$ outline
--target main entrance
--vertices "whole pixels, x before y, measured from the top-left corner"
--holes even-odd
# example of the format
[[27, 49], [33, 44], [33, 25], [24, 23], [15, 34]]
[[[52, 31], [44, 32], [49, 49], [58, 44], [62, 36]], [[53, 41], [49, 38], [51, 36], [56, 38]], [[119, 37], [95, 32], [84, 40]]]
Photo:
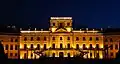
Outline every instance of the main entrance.
[[63, 52], [59, 52], [59, 57], [64, 57], [64, 53]]

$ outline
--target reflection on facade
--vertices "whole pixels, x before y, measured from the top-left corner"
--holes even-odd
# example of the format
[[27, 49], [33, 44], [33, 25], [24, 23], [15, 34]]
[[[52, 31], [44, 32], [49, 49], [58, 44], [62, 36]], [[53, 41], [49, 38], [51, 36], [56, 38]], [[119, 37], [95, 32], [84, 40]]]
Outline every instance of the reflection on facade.
[[[14, 42], [13, 44], [11, 41], [4, 41], [9, 39], [8, 38], [12, 38], [13, 36], [0, 36], [1, 40], [3, 40], [3, 44], [5, 48], [5, 53], [7, 53], [9, 57], [10, 58], [31, 59], [38, 59], [39, 57], [39, 56], [33, 53], [35, 49], [37, 51], [41, 50], [46, 49], [49, 49], [45, 51], [44, 52], [47, 57], [73, 57], [78, 54], [80, 53], [79, 50], [80, 48], [83, 52], [84, 51], [90, 52], [88, 54], [84, 55], [84, 58], [92, 58], [92, 59], [96, 58], [103, 59], [105, 56], [103, 49], [104, 49], [104, 46], [108, 46], [112, 45], [110, 49], [108, 51], [108, 57], [106, 58], [115, 58], [118, 51], [119, 44], [118, 46], [120, 36], [112, 34], [114, 35], [103, 34], [102, 29], [101, 30], [89, 29], [88, 28], [84, 29], [77, 30], [73, 30], [72, 25], [72, 17], [51, 17], [50, 22], [50, 26], [48, 31], [42, 30], [44, 29], [38, 30], [35, 27], [35, 30], [22, 30], [21, 28], [20, 35], [21, 36], [14, 36], [18, 39], [18, 43]], [[15, 46], [20, 48], [17, 49], [15, 50], [12, 49], [15, 49]], [[7, 37], [6, 38], [2, 38], [5, 37]], [[15, 54], [15, 52], [16, 53], [16, 57]], [[7, 49], [9, 48], [10, 50]], [[11, 54], [12, 56], [9, 55]], [[12, 55], [13, 53], [14, 55]], [[16, 46], [17, 45], [19, 46]]]

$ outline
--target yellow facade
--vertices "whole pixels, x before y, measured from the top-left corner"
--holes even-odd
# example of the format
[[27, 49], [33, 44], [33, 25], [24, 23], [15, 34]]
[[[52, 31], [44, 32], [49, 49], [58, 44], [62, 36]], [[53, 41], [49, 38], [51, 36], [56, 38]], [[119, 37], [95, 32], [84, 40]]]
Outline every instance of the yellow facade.
[[[0, 39], [2, 40], [3, 47], [4, 45], [5, 52], [8, 56], [8, 58], [15, 59], [19, 59], [17, 58], [24, 59], [37, 59], [40, 57], [34, 53], [34, 51], [36, 48], [39, 49], [35, 51], [38, 51], [44, 49], [49, 49], [43, 52], [44, 53], [45, 53], [47, 57], [62, 57], [60, 56], [67, 57], [74, 57], [76, 55], [82, 53], [77, 50], [81, 49], [83, 51], [89, 52], [88, 54], [84, 55], [84, 58], [93, 58], [91, 59], [97, 58], [102, 59], [106, 56], [105, 55], [103, 50], [105, 45], [109, 45], [108, 46], [112, 44], [113, 45], [113, 49], [109, 49], [108, 54], [109, 57], [107, 58], [115, 58], [117, 53], [119, 49], [119, 45], [118, 45], [120, 41], [119, 39], [120, 39], [119, 35], [103, 35], [103, 33], [97, 30], [93, 29], [91, 30], [87, 28], [85, 30], [81, 29], [77, 30], [73, 30], [72, 25], [72, 21], [73, 23], [72, 17], [51, 17], [50, 22], [50, 26], [48, 31], [42, 30], [44, 29], [38, 30], [35, 27], [35, 30], [22, 30], [21, 28], [20, 35], [0, 35]], [[113, 40], [113, 42], [109, 42], [110, 38], [114, 39]], [[18, 49], [15, 49], [15, 47], [17, 44]], [[5, 45], [8, 45], [8, 49], [6, 49], [7, 46]], [[107, 42], [105, 41], [106, 39], [108, 40]], [[13, 47], [13, 49], [9, 49], [12, 47]], [[12, 42], [11, 40], [12, 38]], [[96, 49], [97, 48], [99, 49]]]
[[[73, 57], [75, 55], [81, 53], [76, 50], [75, 50], [78, 46], [81, 49], [83, 49], [83, 43], [87, 49], [88, 47], [89, 49], [90, 45], [91, 44], [93, 48], [95, 48], [97, 43], [102, 50], [103, 46], [103, 37], [102, 33], [98, 33], [98, 31], [94, 30], [86, 30], [86, 32], [85, 34], [85, 30], [73, 30], [72, 27], [72, 18], [70, 17], [51, 17], [50, 22], [50, 27], [49, 29], [51, 30], [47, 31], [42, 30], [40, 31], [35, 30], [33, 31], [23, 31], [23, 30], [21, 31], [20, 46], [20, 58], [23, 59], [24, 59], [24, 58], [25, 53], [29, 55], [27, 55], [28, 59], [34, 58], [39, 56], [37, 55], [31, 52], [33, 52], [33, 50], [28, 50], [31, 48], [31, 44], [33, 44], [33, 47], [36, 48], [38, 43], [40, 45], [40, 49], [44, 48], [45, 45], [43, 44], [46, 44], [46, 48], [50, 48], [51, 46], [51, 48], [55, 47], [55, 49], [51, 50], [49, 50], [45, 51], [46, 55], [49, 57], [53, 57], [53, 54], [55, 54], [55, 57], [60, 57], [60, 52], [64, 57], [68, 57], [69, 52], [70, 53], [70, 57]], [[94, 50], [84, 50], [82, 51], [86, 51], [90, 52], [89, 54], [88, 52], [88, 56], [84, 56], [84, 58], [93, 58], [96, 57], [97, 52], [98, 54], [98, 49], [95, 53]], [[103, 54], [102, 52], [104, 51], [100, 50], [99, 51], [99, 58], [101, 59], [103, 58]], [[26, 44], [28, 49], [27, 51], [22, 49], [24, 49], [24, 44]], [[37, 39], [39, 36], [40, 40], [38, 41]], [[90, 57], [90, 53], [93, 53], [92, 54], [92, 56]], [[27, 38], [27, 39], [25, 42], [24, 39]], [[72, 49], [66, 49], [68, 48], [74, 48]], [[31, 39], [31, 38], [33, 38], [32, 42]], [[46, 38], [46, 40], [43, 39]], [[92, 40], [89, 39], [92, 38]], [[95, 39], [98, 38], [98, 40]], [[64, 49], [59, 49], [62, 48]], [[86, 40], [83, 40], [84, 39]], [[31, 55], [32, 54], [32, 57]]]

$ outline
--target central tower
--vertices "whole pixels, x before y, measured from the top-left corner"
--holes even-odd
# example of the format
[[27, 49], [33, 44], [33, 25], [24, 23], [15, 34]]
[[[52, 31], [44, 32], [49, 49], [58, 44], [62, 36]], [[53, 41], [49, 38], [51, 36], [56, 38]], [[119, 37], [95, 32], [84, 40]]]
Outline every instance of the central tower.
[[50, 31], [53, 32], [71, 32], [72, 30], [72, 17], [51, 17], [50, 20]]

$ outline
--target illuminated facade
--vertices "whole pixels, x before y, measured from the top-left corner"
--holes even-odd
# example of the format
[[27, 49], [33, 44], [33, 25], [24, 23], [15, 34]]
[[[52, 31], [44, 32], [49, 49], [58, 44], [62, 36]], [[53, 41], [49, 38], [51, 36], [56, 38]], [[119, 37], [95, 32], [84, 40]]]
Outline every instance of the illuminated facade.
[[[91, 53], [89, 53], [83, 57], [86, 58], [94, 58], [98, 56], [102, 59], [103, 58], [103, 54], [102, 50], [103, 46], [103, 37], [102, 33], [97, 33], [99, 32], [93, 29], [94, 30], [73, 30], [72, 27], [72, 18], [70, 17], [51, 17], [50, 22], [50, 26], [49, 31], [43, 31], [45, 30], [37, 31], [38, 30], [30, 31], [27, 30], [27, 31], [22, 30], [21, 32], [20, 45], [20, 58], [23, 59], [27, 56], [29, 59], [33, 58], [37, 58], [39, 57], [32, 52], [34, 51], [29, 49], [34, 49], [38, 47], [40, 49], [44, 48], [44, 49], [48, 48], [47, 49], [51, 47], [52, 49], [53, 50], [49, 50], [45, 51], [46, 55], [46, 56], [51, 57], [61, 57], [59, 56], [68, 57], [73, 57], [75, 55], [81, 53], [74, 49], [79, 49], [79, 48], [83, 50], [83, 51], [87, 51]], [[100, 50], [99, 51], [94, 49], [95, 48], [98, 47]], [[26, 50], [24, 50], [24, 48], [29, 48]]]
[[[41, 30], [37, 30], [35, 27], [35, 30], [29, 30], [31, 29], [25, 30], [20, 29], [20, 33], [19, 37], [18, 35], [0, 35], [0, 39], [3, 40], [2, 42], [4, 46], [5, 52], [6, 53], [7, 53], [9, 58], [13, 58], [14, 59], [18, 58], [23, 59], [37, 59], [40, 57], [34, 53], [33, 54], [34, 50], [38, 51], [44, 49], [49, 49], [43, 52], [48, 56], [46, 57], [73, 57], [81, 52], [77, 51], [80, 49], [83, 51], [89, 52], [88, 54], [84, 55], [84, 58], [92, 58], [92, 59], [96, 58], [103, 59], [105, 57], [104, 50], [103, 52], [104, 46], [114, 45], [108, 51], [108, 58], [115, 58], [118, 51], [119, 45], [118, 46], [120, 39], [119, 41], [120, 35], [108, 35], [108, 33], [104, 34], [103, 33], [101, 28], [100, 30], [90, 29], [86, 28], [86, 29], [73, 30], [72, 25], [72, 21], [73, 23], [72, 17], [51, 17], [50, 21], [50, 25], [49, 30], [46, 31], [42, 29]], [[12, 49], [8, 49], [12, 47], [14, 48]], [[19, 49], [15, 49], [16, 46]], [[14, 46], [11, 46], [12, 45]]]

